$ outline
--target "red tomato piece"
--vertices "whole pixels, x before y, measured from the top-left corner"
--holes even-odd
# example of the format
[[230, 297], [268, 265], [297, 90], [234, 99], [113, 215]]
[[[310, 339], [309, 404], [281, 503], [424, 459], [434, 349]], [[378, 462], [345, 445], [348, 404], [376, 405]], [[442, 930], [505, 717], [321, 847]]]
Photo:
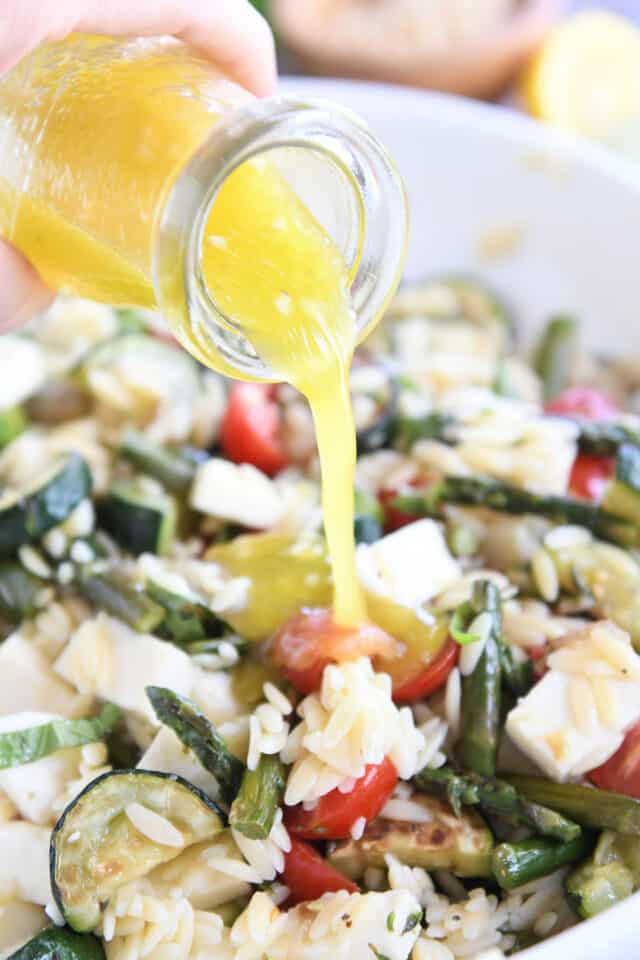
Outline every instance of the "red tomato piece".
[[546, 412], [556, 414], [581, 417], [591, 421], [609, 420], [616, 417], [620, 412], [619, 406], [603, 391], [589, 387], [571, 387], [562, 392], [552, 401], [545, 406]]
[[628, 795], [640, 799], [640, 723], [636, 723], [627, 733], [619, 749], [605, 763], [591, 771], [588, 775], [589, 779], [598, 787], [605, 790]]
[[238, 383], [231, 386], [226, 410], [220, 427], [220, 443], [225, 454], [235, 463], [250, 463], [269, 475], [274, 475], [288, 465], [288, 459], [281, 435], [280, 410], [275, 397], [274, 386], [268, 384]]
[[391, 760], [387, 757], [381, 763], [367, 766], [364, 776], [357, 780], [353, 789], [345, 794], [335, 789], [321, 798], [313, 810], [306, 811], [302, 804], [286, 809], [285, 824], [289, 832], [304, 839], [343, 839], [349, 837], [354, 823], [363, 816], [368, 823], [378, 815], [393, 792], [398, 780], [397, 770]]
[[316, 849], [309, 844], [291, 836], [291, 851], [285, 855], [285, 865], [282, 879], [290, 892], [288, 904], [293, 905], [306, 901], [316, 900], [325, 893], [346, 890], [350, 893], [358, 892], [359, 888], [355, 883], [342, 875], [323, 859]]
[[584, 454], [579, 454], [574, 461], [570, 475], [569, 486], [570, 492], [580, 498], [599, 503], [602, 499], [607, 485], [615, 471], [615, 459], [611, 458]]
[[[564, 391], [554, 400], [545, 407], [547, 413], [579, 417], [591, 421], [604, 421], [614, 419], [620, 412], [619, 406], [603, 391], [589, 387], [573, 387]], [[594, 502], [601, 502], [605, 489], [615, 470], [615, 461], [611, 458], [579, 454], [574, 462], [569, 483], [569, 490], [576, 496]]]
[[392, 505], [395, 498], [403, 494], [410, 493], [415, 493], [415, 486], [409, 484], [404, 488], [400, 489], [396, 488], [384, 488], [378, 492], [378, 499], [383, 509], [384, 517], [384, 530], [388, 533], [393, 532], [403, 527], [412, 523], [421, 518], [414, 514], [408, 514]]
[[353, 627], [342, 627], [333, 621], [331, 611], [324, 609], [307, 609], [293, 616], [276, 635], [272, 643], [271, 654], [274, 661], [282, 670], [288, 680], [304, 695], [320, 689], [324, 667], [330, 663], [365, 656], [393, 656], [397, 649], [396, 641], [375, 625], [366, 623]]
[[449, 638], [431, 662], [413, 677], [403, 682], [393, 690], [393, 698], [395, 702], [403, 704], [410, 703], [432, 694], [443, 686], [458, 660], [460, 647], [454, 640]]

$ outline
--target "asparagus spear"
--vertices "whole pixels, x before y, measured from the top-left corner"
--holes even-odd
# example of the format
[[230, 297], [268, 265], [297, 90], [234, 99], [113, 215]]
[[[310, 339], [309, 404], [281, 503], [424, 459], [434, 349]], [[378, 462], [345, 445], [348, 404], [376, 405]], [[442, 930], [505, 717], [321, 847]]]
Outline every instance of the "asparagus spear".
[[558, 524], [574, 524], [591, 530], [597, 537], [625, 546], [632, 546], [640, 543], [640, 530], [630, 521], [585, 501], [563, 496], [537, 494], [512, 485], [488, 478], [450, 476], [433, 486], [423, 494], [399, 496], [391, 502], [394, 507], [406, 513], [418, 515], [437, 515], [443, 504], [452, 503], [473, 506], [481, 506], [511, 514], [536, 514], [541, 515]]
[[479, 581], [475, 584], [472, 603], [476, 613], [487, 612], [491, 618], [491, 625], [482, 654], [472, 673], [464, 680], [462, 698], [462, 731], [460, 753], [463, 766], [476, 773], [486, 776], [493, 776], [495, 769], [499, 732], [501, 670], [500, 657], [501, 611], [499, 590], [490, 581]]
[[121, 440], [119, 454], [122, 458], [127, 460], [143, 472], [157, 480], [170, 491], [179, 495], [185, 495], [189, 490], [195, 474], [196, 466], [193, 462], [154, 443], [140, 433], [133, 430], [127, 430]]
[[519, 794], [511, 784], [501, 779], [485, 777], [472, 773], [458, 773], [449, 767], [431, 769], [426, 767], [413, 779], [421, 789], [445, 793], [456, 815], [460, 816], [462, 805], [477, 805], [487, 813], [500, 815], [532, 829], [538, 834], [566, 842], [575, 838], [581, 831], [579, 825], [553, 810], [529, 800]]
[[523, 796], [537, 803], [543, 804], [559, 811], [584, 826], [600, 829], [609, 828], [619, 833], [640, 836], [640, 800], [624, 795], [575, 784], [561, 784], [546, 779], [513, 774], [504, 774], [504, 778]]
[[564, 315], [559, 315], [551, 318], [540, 340], [536, 350], [533, 365], [542, 381], [545, 401], [550, 401], [569, 385], [573, 363], [577, 348], [577, 324], [575, 318]]
[[[561, 419], [572, 419], [579, 429], [577, 440], [581, 452], [598, 456], [615, 456], [622, 445], [627, 444], [640, 447], [640, 432], [622, 424], [608, 421], [593, 422], [578, 418], [574, 419], [563, 415]], [[450, 445], [458, 444], [460, 422], [452, 415], [434, 411], [422, 417], [413, 417], [402, 416], [398, 418], [394, 440], [397, 447], [407, 450], [419, 439], [432, 439]]]
[[574, 839], [565, 843], [560, 843], [544, 838], [534, 838], [517, 843], [501, 843], [493, 850], [492, 865], [495, 878], [502, 889], [510, 890], [549, 874], [562, 867], [575, 862], [588, 855], [593, 846], [594, 838], [588, 833], [583, 833]]
[[215, 776], [220, 788], [221, 797], [226, 804], [231, 805], [237, 794], [241, 784], [244, 772], [244, 764], [231, 753], [223, 739], [207, 718], [194, 703], [166, 688], [148, 686], [146, 692], [159, 721], [172, 729], [184, 745], [193, 752], [204, 768]]
[[224, 625], [207, 606], [197, 600], [174, 593], [149, 577], [145, 584], [145, 593], [162, 609], [164, 614], [159, 635], [184, 648], [191, 644], [220, 637], [224, 630]]
[[394, 445], [404, 450], [409, 450], [416, 441], [423, 439], [432, 439], [443, 443], [452, 444], [456, 442], [455, 432], [456, 422], [454, 416], [435, 411], [421, 417], [398, 416], [394, 438]]
[[78, 591], [94, 605], [125, 622], [134, 629], [142, 633], [153, 632], [165, 618], [165, 610], [143, 592], [132, 587], [123, 576], [115, 572], [102, 573], [88, 572], [80, 575], [75, 584]]
[[230, 825], [251, 839], [264, 839], [268, 837], [272, 828], [276, 812], [283, 796], [286, 782], [284, 765], [277, 756], [262, 755], [256, 769], [245, 771], [239, 791], [232, 804], [229, 816]]

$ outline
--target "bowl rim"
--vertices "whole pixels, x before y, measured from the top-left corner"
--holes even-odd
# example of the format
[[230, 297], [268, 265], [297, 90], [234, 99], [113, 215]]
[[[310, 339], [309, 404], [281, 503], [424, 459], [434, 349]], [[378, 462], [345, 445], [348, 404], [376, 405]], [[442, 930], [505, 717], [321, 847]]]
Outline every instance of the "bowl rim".
[[[424, 119], [430, 115], [446, 115], [449, 122], [513, 139], [526, 148], [542, 149], [547, 153], [589, 168], [604, 177], [615, 181], [640, 200], [640, 166], [606, 148], [542, 123], [503, 105], [483, 103], [454, 95], [395, 85], [334, 78], [303, 77], [287, 75], [281, 78], [282, 92], [292, 95], [300, 95], [340, 101], [341, 95], [345, 96], [350, 107], [354, 97], [358, 102], [357, 109], [366, 114], [368, 108], [396, 114], [401, 112], [411, 117]], [[640, 890], [621, 903], [586, 921], [582, 921], [545, 941], [516, 954], [524, 960], [561, 960], [593, 956], [607, 941], [610, 947], [623, 945], [625, 935], [630, 938], [638, 924], [635, 912], [640, 904]], [[616, 926], [623, 934], [614, 944], [610, 935]]]

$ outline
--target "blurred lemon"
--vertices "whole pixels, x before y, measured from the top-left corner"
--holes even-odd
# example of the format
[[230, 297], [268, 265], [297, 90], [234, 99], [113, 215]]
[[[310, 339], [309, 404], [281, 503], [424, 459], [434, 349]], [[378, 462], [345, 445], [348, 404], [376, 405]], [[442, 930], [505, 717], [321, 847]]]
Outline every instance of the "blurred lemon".
[[521, 83], [521, 91], [527, 108], [534, 116], [573, 132], [604, 142], [640, 120], [640, 30], [623, 17], [602, 11], [592, 10], [567, 19], [551, 32], [526, 70]]

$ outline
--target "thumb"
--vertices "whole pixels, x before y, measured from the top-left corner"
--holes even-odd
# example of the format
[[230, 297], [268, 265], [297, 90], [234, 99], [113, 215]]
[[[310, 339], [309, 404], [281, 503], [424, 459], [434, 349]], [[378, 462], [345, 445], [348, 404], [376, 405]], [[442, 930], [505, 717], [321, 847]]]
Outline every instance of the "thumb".
[[0, 334], [24, 324], [36, 313], [46, 308], [56, 295], [44, 283], [35, 270], [19, 252], [6, 242], [0, 239]]

